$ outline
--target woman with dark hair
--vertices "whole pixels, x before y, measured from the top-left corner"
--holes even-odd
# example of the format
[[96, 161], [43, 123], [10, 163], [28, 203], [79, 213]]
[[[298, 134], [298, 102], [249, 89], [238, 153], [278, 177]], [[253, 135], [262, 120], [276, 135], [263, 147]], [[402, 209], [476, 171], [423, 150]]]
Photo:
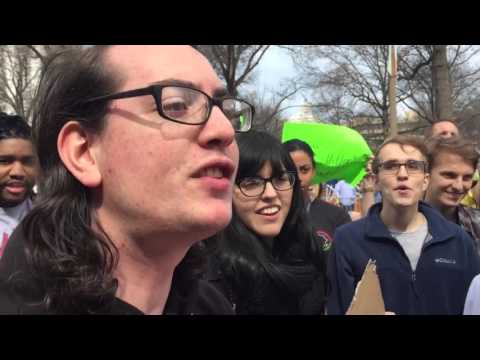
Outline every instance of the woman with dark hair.
[[234, 188], [232, 221], [223, 232], [207, 242], [210, 246], [215, 245], [210, 268], [209, 280], [213, 283], [230, 299], [238, 314], [322, 314], [324, 309], [325, 283], [324, 256], [321, 249], [313, 239], [307, 225], [303, 196], [295, 166], [288, 153], [277, 139], [267, 133], [252, 131], [245, 134], [239, 134], [237, 138], [240, 152], [240, 162]]
[[324, 251], [330, 250], [332, 243], [335, 229], [340, 226], [351, 221], [350, 216], [346, 210], [340, 207], [331, 204], [318, 198], [310, 202], [308, 194], [308, 189], [315, 174], [315, 169], [314, 152], [308, 144], [298, 139], [292, 139], [283, 144], [284, 148], [289, 152], [292, 159], [295, 164], [304, 194], [306, 201], [306, 207], [309, 217], [315, 239], [321, 243]]

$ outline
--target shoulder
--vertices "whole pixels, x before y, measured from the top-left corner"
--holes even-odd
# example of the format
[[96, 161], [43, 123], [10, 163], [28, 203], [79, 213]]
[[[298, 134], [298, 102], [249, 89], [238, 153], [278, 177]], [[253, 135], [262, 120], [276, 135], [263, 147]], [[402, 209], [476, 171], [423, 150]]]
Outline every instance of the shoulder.
[[459, 238], [468, 237], [464, 230], [458, 225], [453, 222], [446, 219], [439, 211], [427, 204], [422, 201], [419, 206], [420, 212], [424, 215], [427, 220], [430, 232], [432, 236], [436, 239], [440, 239], [442, 240], [450, 238]]
[[365, 226], [367, 221], [367, 217], [363, 217], [363, 218], [345, 224], [338, 228], [338, 232], [343, 233], [347, 232], [358, 231], [361, 229], [363, 230]]
[[365, 234], [366, 218], [363, 218], [358, 220], [347, 223], [338, 227], [336, 230], [334, 235], [336, 244], [339, 245], [346, 243], [355, 242], [355, 243], [363, 239]]
[[480, 274], [478, 275], [476, 275], [472, 281], [470, 288], [476, 293], [480, 293]]
[[459, 212], [463, 212], [463, 213], [468, 215], [472, 220], [476, 222], [480, 222], [480, 209], [467, 206], [463, 205], [459, 205]]
[[198, 285], [198, 295], [197, 300], [194, 307], [191, 312], [195, 314], [212, 315], [233, 315], [234, 311], [230, 303], [223, 294], [207, 281], [203, 280], [199, 280]]
[[326, 213], [327, 214], [331, 214], [335, 215], [338, 214], [342, 214], [346, 212], [342, 207], [336, 206], [325, 201], [320, 199], [317, 199], [311, 203], [311, 211], [314, 209], [318, 211], [321, 211]]
[[46, 309], [42, 306], [43, 292], [39, 284], [34, 279], [33, 273], [27, 263], [25, 252], [24, 232], [20, 224], [12, 234], [0, 262], [0, 314], [15, 313], [25, 313], [38, 314], [45, 313]]
[[480, 275], [478, 275], [473, 279], [469, 288], [465, 303], [464, 314], [467, 315], [480, 315]]

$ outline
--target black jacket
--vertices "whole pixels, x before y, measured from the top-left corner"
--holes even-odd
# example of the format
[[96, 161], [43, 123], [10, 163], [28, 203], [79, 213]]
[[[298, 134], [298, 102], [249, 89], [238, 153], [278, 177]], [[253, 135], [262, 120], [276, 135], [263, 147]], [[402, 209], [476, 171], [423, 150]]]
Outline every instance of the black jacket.
[[253, 270], [246, 273], [236, 273], [234, 269], [222, 262], [219, 254], [212, 254], [209, 258], [209, 264], [206, 279], [220, 291], [231, 303], [232, 309], [239, 315], [319, 315], [324, 313], [326, 298], [326, 281], [325, 270], [319, 270], [312, 264], [303, 260], [293, 260], [305, 258], [302, 250], [293, 249], [289, 252], [288, 261], [278, 261], [277, 266], [289, 272], [295, 280], [296, 288], [288, 291], [277, 284], [263, 271], [259, 271], [256, 278], [252, 278]]
[[312, 232], [316, 240], [321, 242], [324, 251], [329, 251], [332, 245], [334, 231], [341, 225], [351, 222], [350, 216], [344, 208], [333, 205], [320, 199], [316, 199], [311, 204], [308, 213], [310, 223], [312, 227]]
[[[26, 262], [24, 236], [20, 225], [12, 235], [0, 263], [0, 314], [55, 314], [55, 311], [48, 310], [42, 301], [44, 295], [39, 285], [28, 276], [30, 270]], [[214, 315], [218, 314], [233, 315], [234, 313], [227, 299], [212, 286], [203, 280], [192, 281], [188, 294], [179, 295], [179, 285], [174, 278], [164, 311], [165, 315]], [[118, 298], [114, 298], [112, 302], [103, 307], [101, 314], [114, 315], [143, 315], [142, 311]], [[11, 280], [11, 276], [19, 272], [25, 274], [22, 278], [26, 279], [21, 288], [29, 290], [18, 292]]]

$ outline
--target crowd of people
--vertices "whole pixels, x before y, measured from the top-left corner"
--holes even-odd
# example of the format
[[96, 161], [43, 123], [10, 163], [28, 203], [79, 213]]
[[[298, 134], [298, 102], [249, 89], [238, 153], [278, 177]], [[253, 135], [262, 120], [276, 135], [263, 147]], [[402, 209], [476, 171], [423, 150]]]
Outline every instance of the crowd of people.
[[[480, 220], [478, 170], [479, 155], [473, 143], [461, 136], [454, 120], [442, 120], [429, 127], [423, 138], [399, 135], [386, 139], [366, 165], [367, 174], [357, 190], [341, 178], [333, 186], [340, 202], [336, 205], [322, 199], [327, 184], [313, 184], [316, 170], [315, 155], [309, 144], [297, 138], [283, 143], [268, 133], [252, 130], [255, 108], [243, 99], [230, 96], [207, 59], [191, 46], [117, 46], [70, 49], [51, 55], [46, 62], [34, 101], [32, 126], [19, 116], [0, 114], [0, 314], [99, 314], [346, 315], [368, 262], [375, 261], [386, 312], [398, 315], [480, 314]], [[360, 194], [360, 209], [354, 204]]]

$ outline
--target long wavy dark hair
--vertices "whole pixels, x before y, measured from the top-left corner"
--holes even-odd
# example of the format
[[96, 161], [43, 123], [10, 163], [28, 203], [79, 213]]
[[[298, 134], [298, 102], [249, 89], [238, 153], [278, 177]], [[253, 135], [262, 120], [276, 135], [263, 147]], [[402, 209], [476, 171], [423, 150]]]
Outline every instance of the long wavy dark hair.
[[[92, 133], [101, 133], [104, 128], [104, 120], [107, 110], [107, 102], [95, 102], [85, 105], [84, 100], [118, 91], [123, 77], [104, 64], [104, 54], [108, 46], [96, 46], [87, 48], [68, 50], [51, 56], [44, 67], [35, 100], [32, 125], [34, 142], [40, 163], [39, 196], [35, 206], [22, 223], [26, 244], [26, 260], [32, 276], [42, 295], [41, 302], [52, 313], [101, 313], [113, 301], [117, 287], [117, 282], [113, 275], [119, 256], [118, 251], [101, 226], [95, 219], [90, 192], [66, 168], [60, 158], [57, 149], [57, 137], [64, 124], [72, 120], [78, 121], [85, 130]], [[174, 276], [186, 279], [197, 275], [193, 270], [198, 263], [195, 245], [177, 268]], [[92, 230], [95, 223], [100, 231]]]
[[290, 210], [280, 233], [274, 239], [272, 247], [268, 245], [266, 240], [245, 226], [234, 210], [231, 222], [224, 231], [217, 235], [214, 248], [222, 270], [226, 275], [235, 292], [241, 295], [250, 296], [251, 284], [271, 284], [282, 293], [294, 298], [305, 291], [305, 284], [299, 279], [306, 274], [308, 288], [313, 272], [323, 276], [325, 269], [324, 254], [314, 241], [307, 220], [302, 192], [295, 165], [288, 153], [282, 146], [281, 142], [270, 134], [256, 131], [237, 135], [237, 139], [240, 152], [240, 159], [236, 182], [246, 177], [256, 176], [264, 165], [269, 162], [272, 167], [272, 176], [279, 176], [286, 171], [296, 173]]

